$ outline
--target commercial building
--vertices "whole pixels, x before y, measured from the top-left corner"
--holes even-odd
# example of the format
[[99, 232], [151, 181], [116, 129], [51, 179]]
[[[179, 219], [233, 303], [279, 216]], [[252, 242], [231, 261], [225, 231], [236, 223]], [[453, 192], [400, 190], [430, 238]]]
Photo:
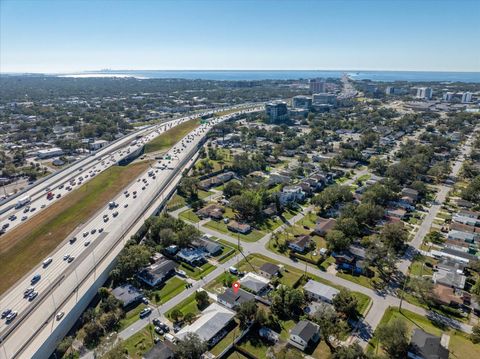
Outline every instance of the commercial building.
[[312, 106], [312, 98], [307, 96], [303, 96], [299, 95], [292, 98], [292, 107], [295, 109], [303, 109], [307, 110], [311, 108]]
[[337, 96], [333, 94], [325, 93], [314, 93], [312, 97], [312, 101], [313, 105], [336, 105], [337, 100]]
[[386, 95], [403, 95], [408, 93], [407, 89], [401, 88], [390, 86], [388, 86], [385, 91]]
[[311, 79], [309, 83], [309, 86], [311, 93], [323, 93], [326, 91], [325, 86], [325, 81], [322, 79], [316, 78], [318, 79]]
[[472, 93], [468, 92], [464, 92], [462, 95], [461, 102], [464, 103], [468, 103], [472, 102]]
[[52, 148], [40, 150], [37, 153], [37, 157], [40, 159], [44, 159], [59, 156], [63, 155], [64, 153], [62, 149], [57, 147], [53, 147], [55, 148]]
[[419, 87], [421, 88], [417, 88], [416, 97], [416, 98], [429, 100], [432, 98], [433, 92], [432, 88], [428, 87]]
[[452, 102], [454, 97], [454, 93], [452, 92], [446, 92], [445, 94], [444, 92], [443, 98], [442, 96], [443, 101], [448, 102]]
[[98, 150], [102, 148], [108, 144], [108, 141], [104, 140], [96, 140], [96, 141], [89, 143], [89, 148], [94, 151]]
[[288, 112], [287, 105], [285, 102], [281, 101], [276, 101], [274, 102], [266, 103], [265, 106], [265, 113], [268, 119], [272, 122], [277, 122], [282, 121], [288, 119]]

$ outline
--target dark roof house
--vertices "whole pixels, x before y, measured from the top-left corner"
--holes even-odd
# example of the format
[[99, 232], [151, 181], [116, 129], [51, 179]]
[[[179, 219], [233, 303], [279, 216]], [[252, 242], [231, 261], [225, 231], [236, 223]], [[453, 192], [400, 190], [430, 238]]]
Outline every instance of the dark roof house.
[[407, 357], [417, 359], [421, 358], [424, 359], [448, 359], [449, 355], [449, 350], [441, 344], [441, 338], [427, 333], [420, 329], [415, 329], [411, 340], [410, 347]]

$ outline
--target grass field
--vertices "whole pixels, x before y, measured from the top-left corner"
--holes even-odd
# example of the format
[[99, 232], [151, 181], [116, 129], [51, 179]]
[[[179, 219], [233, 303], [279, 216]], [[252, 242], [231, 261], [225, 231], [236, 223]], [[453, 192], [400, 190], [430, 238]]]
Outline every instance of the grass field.
[[195, 223], [196, 223], [200, 222], [200, 218], [193, 212], [193, 209], [188, 209], [179, 213], [179, 218], [181, 218], [181, 219]]
[[[168, 279], [162, 288], [153, 292], [152, 299], [157, 305], [162, 304], [166, 302], [180, 293], [185, 289], [185, 281], [177, 277], [173, 277]], [[159, 295], [159, 299], [157, 302], [155, 299], [157, 293]]]
[[193, 272], [188, 266], [183, 265], [183, 262], [180, 266], [181, 269], [185, 271], [190, 278], [198, 280], [200, 278], [205, 276], [216, 268], [215, 266], [207, 262], [208, 263], [206, 263], [199, 267], [194, 267], [194, 268]]
[[195, 299], [195, 293], [194, 293], [188, 297], [184, 300], [168, 311], [165, 314], [166, 317], [171, 318], [170, 316], [173, 311], [173, 310], [178, 309], [185, 315], [188, 313], [192, 313], [195, 315], [199, 314], [201, 311], [199, 307], [198, 309], [197, 303]]
[[[425, 331], [436, 336], [441, 336], [443, 332], [451, 336], [449, 345], [450, 353], [449, 358], [476, 358], [480, 357], [480, 345], [475, 345], [469, 340], [465, 334], [451, 329], [442, 329], [437, 327], [427, 318], [404, 309], [400, 313], [397, 308], [390, 307], [385, 313], [380, 323], [380, 324], [387, 323], [397, 318], [405, 322], [410, 333], [416, 328], [420, 328]], [[378, 340], [375, 333], [369, 344], [368, 349], [369, 352], [377, 352]], [[378, 348], [378, 354], [382, 352], [381, 348]]]
[[122, 342], [122, 347], [127, 351], [130, 358], [137, 359], [141, 359], [143, 356], [143, 354], [152, 348], [154, 344], [153, 339], [156, 335], [153, 330], [153, 324], [149, 324], [140, 331], [129, 338]]
[[200, 123], [198, 119], [192, 119], [181, 124], [173, 128], [158, 136], [150, 142], [146, 144], [145, 149], [145, 153], [155, 152], [165, 150], [171, 147], [190, 132], [196, 128]]
[[177, 194], [175, 194], [170, 200], [167, 204], [167, 210], [170, 211], [174, 211], [185, 206], [187, 204], [186, 203], [185, 199]]
[[253, 242], [257, 241], [262, 238], [265, 234], [263, 231], [255, 230], [253, 230], [249, 233], [245, 235], [243, 234], [239, 234], [229, 231], [226, 224], [222, 221], [217, 221], [211, 220], [206, 223], [205, 222], [205, 227], [207, 227], [229, 235], [233, 237], [233, 238], [237, 238], [237, 236], [242, 240], [249, 242]]
[[148, 162], [138, 162], [127, 166], [113, 166], [39, 213], [23, 224], [2, 236], [0, 240], [0, 272], [2, 276], [0, 283], [0, 295], [46, 257], [77, 227], [86, 221], [106, 204], [130, 182], [148, 168]]
[[126, 313], [125, 318], [123, 318], [120, 322], [119, 330], [125, 329], [126, 328], [138, 320], [139, 320], [139, 314], [147, 305], [141, 303], [135, 307], [127, 312]]

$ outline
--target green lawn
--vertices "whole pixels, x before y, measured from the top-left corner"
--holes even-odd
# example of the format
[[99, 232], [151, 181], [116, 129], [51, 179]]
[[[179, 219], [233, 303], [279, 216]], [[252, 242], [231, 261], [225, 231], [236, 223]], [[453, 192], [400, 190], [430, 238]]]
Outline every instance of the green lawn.
[[241, 330], [238, 322], [235, 319], [235, 325], [232, 325], [230, 330], [224, 338], [213, 347], [209, 350], [210, 352], [216, 356], [217, 356], [221, 353], [230, 345], [231, 345], [235, 338], [236, 338], [241, 334]]
[[248, 358], [238, 351], [232, 351], [232, 353], [226, 357], [224, 358], [227, 359], [250, 359]]
[[200, 222], [200, 218], [194, 213], [193, 209], [188, 209], [179, 213], [179, 218], [181, 218], [181, 219], [195, 223], [196, 223]]
[[188, 313], [192, 313], [195, 315], [199, 314], [201, 311], [199, 307], [198, 309], [197, 303], [195, 299], [195, 293], [194, 293], [188, 297], [184, 300], [168, 311], [165, 314], [166, 317], [171, 318], [170, 316], [173, 311], [173, 310], [178, 309], [185, 315]]
[[167, 150], [189, 133], [197, 127], [199, 126], [200, 122], [198, 119], [192, 119], [174, 127], [165, 132], [154, 139], [145, 145], [145, 153]]
[[257, 230], [253, 230], [246, 235], [232, 232], [228, 230], [227, 225], [223, 221], [219, 221], [209, 220], [205, 225], [205, 227], [227, 234], [233, 237], [233, 238], [237, 238], [237, 236], [242, 240], [249, 242], [253, 242], [257, 241], [262, 238], [266, 234], [262, 231]]
[[217, 255], [217, 259], [220, 263], [224, 263], [230, 259], [235, 255], [238, 253], [238, 245], [234, 244], [231, 244], [230, 242], [222, 240], [223, 239], [217, 239], [216, 241], [222, 245], [223, 249], [222, 254], [218, 256]]
[[126, 313], [125, 318], [122, 319], [119, 324], [120, 324], [119, 331], [120, 331], [126, 328], [135, 322], [139, 319], [139, 314], [146, 306], [145, 304], [141, 303], [134, 308], [130, 310]]
[[[385, 313], [380, 323], [387, 323], [397, 318], [405, 322], [411, 334], [414, 328], [419, 328], [431, 334], [441, 336], [443, 332], [451, 336], [449, 345], [450, 353], [450, 358], [460, 358], [464, 359], [469, 358], [476, 358], [480, 357], [480, 345], [475, 345], [469, 340], [465, 334], [456, 331], [452, 329], [444, 329], [436, 327], [429, 319], [404, 309], [400, 313], [397, 308], [390, 307]], [[368, 352], [377, 352], [378, 340], [375, 332], [374, 337], [369, 341]], [[379, 348], [378, 353], [382, 352], [381, 348]]]
[[175, 194], [170, 200], [167, 204], [167, 210], [170, 211], [174, 211], [185, 206], [186, 204], [185, 198], [177, 194]]
[[336, 275], [337, 276], [344, 279], [348, 280], [361, 285], [368, 288], [373, 289], [372, 280], [374, 277], [373, 278], [369, 278], [363, 275], [353, 275], [349, 273], [340, 271], [338, 271]]
[[198, 197], [201, 199], [205, 199], [210, 196], [215, 194], [214, 192], [210, 191], [198, 190]]
[[129, 338], [122, 342], [122, 347], [127, 351], [130, 358], [141, 359], [144, 353], [145, 353], [152, 348], [154, 344], [153, 339], [156, 335], [152, 324], [149, 324], [143, 329]]
[[[433, 258], [420, 255], [417, 255], [414, 259], [414, 260], [411, 264], [409, 269], [410, 273], [410, 275], [416, 276], [429, 275], [433, 275], [433, 271], [432, 268], [438, 261]], [[426, 266], [425, 263], [429, 263], [433, 266], [432, 267]]]
[[[153, 291], [151, 298], [157, 305], [162, 304], [166, 302], [180, 293], [185, 289], [185, 281], [177, 277], [173, 277], [168, 279], [161, 289]], [[156, 301], [156, 297], [157, 293], [159, 296], [159, 301]]]
[[190, 278], [198, 280], [200, 278], [205, 276], [216, 268], [215, 266], [207, 262], [202, 265], [202, 266], [198, 267], [194, 267], [193, 266], [194, 270], [182, 263], [180, 266], [181, 269], [185, 271]]

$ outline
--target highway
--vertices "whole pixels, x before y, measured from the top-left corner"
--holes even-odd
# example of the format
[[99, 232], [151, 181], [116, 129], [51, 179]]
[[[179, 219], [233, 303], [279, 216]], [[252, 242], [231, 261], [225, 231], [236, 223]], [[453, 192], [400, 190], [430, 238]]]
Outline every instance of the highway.
[[[123, 236], [137, 221], [143, 224], [145, 208], [150, 206], [152, 199], [157, 198], [168, 185], [173, 175], [179, 173], [178, 168], [183, 166], [196, 152], [205, 135], [212, 126], [240, 113], [257, 111], [264, 108], [257, 107], [251, 110], [242, 110], [233, 114], [211, 119], [198, 127], [178, 143], [158, 162], [129, 185], [113, 199], [115, 207], [103, 209], [95, 214], [89, 222], [66, 239], [51, 255], [52, 261], [48, 266], [39, 265], [4, 296], [0, 300], [0, 311], [7, 309], [18, 312], [17, 317], [9, 324], [4, 321], [0, 322], [0, 358], [26, 357], [19, 354], [27, 342], [28, 344], [47, 323], [53, 327], [65, 319], [54, 319], [61, 305], [71, 300], [79, 300], [79, 285], [90, 286], [95, 282], [96, 272], [93, 273], [93, 281], [85, 284], [84, 279], [89, 277], [102, 259], [109, 254]], [[42, 277], [33, 287], [38, 296], [31, 301], [24, 297], [24, 291], [32, 285], [31, 280], [34, 274], [38, 274]], [[74, 257], [72, 262], [68, 263], [68, 257]], [[73, 243], [69, 243], [72, 237], [77, 238]]]
[[[120, 140], [75, 163], [64, 170], [57, 172], [46, 179], [29, 188], [20, 195], [8, 198], [0, 207], [0, 228], [6, 233], [34, 216], [69, 192], [83, 185], [95, 176], [121, 161], [153, 139], [171, 128], [191, 119], [221, 111], [226, 109], [217, 109], [172, 120], [137, 131], [124, 137]], [[16, 209], [17, 202], [26, 197], [30, 197], [30, 202]], [[47, 199], [48, 192], [52, 192], [53, 198]]]

